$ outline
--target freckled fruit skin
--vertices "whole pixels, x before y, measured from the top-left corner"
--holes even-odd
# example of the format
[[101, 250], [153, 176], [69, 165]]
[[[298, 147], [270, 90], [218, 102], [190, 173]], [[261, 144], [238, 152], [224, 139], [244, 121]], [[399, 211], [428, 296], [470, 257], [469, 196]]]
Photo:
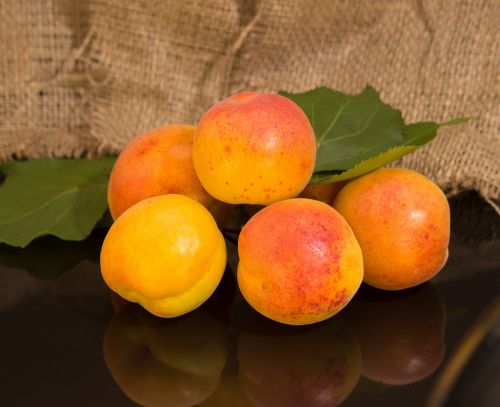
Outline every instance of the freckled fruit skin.
[[378, 170], [353, 180], [344, 186], [333, 203], [333, 207], [343, 215], [353, 230], [363, 252], [365, 273], [364, 281], [368, 284], [381, 289], [398, 290], [418, 285], [430, 279], [441, 270], [447, 260], [450, 231], [450, 211], [446, 197], [439, 187], [426, 177], [414, 171], [401, 168], [389, 168]]
[[225, 242], [213, 218], [206, 208], [191, 198], [181, 195], [172, 194], [152, 198], [142, 201], [130, 208], [117, 219], [110, 229], [103, 243], [101, 254], [101, 271], [104, 279], [108, 286], [126, 300], [139, 303], [150, 312], [161, 317], [173, 317], [184, 314], [198, 307], [210, 296], [220, 282], [226, 263], [226, 251]]
[[297, 325], [311, 324], [331, 317], [346, 305], [355, 294], [361, 283], [363, 275], [363, 267], [361, 250], [347, 222], [327, 204], [310, 199], [296, 198], [275, 203], [259, 211], [243, 228], [239, 237], [238, 250], [240, 259], [237, 274], [239, 287], [246, 300], [259, 312], [269, 318], [286, 324]]
[[215, 199], [204, 190], [195, 172], [192, 161], [192, 144], [195, 131], [195, 127], [181, 124], [172, 124], [145, 133], [132, 140], [120, 154], [111, 172], [108, 190], [108, 202], [111, 214], [115, 220], [127, 209], [139, 201], [155, 196], [167, 194], [180, 194], [189, 196], [208, 208], [217, 220], [222, 222], [225, 215], [230, 211], [231, 207]]
[[199, 122], [193, 144], [193, 161], [196, 172], [204, 188], [213, 196], [221, 201], [236, 204], [258, 204], [265, 205], [298, 195], [305, 187], [313, 172], [316, 154], [316, 144], [314, 134], [306, 115], [295, 103], [284, 97], [274, 94], [262, 94], [251, 92], [243, 92], [223, 100], [207, 111]]

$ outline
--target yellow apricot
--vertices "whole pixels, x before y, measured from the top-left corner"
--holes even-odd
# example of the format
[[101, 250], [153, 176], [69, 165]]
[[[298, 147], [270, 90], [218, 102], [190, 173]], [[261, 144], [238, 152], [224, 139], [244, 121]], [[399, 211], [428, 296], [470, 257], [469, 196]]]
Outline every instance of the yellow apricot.
[[377, 170], [353, 180], [343, 187], [334, 201], [333, 205], [345, 218], [353, 230], [363, 252], [365, 269], [364, 282], [380, 289], [395, 290], [411, 287], [422, 283], [433, 277], [445, 265], [448, 255], [448, 247], [450, 232], [450, 212], [447, 198], [438, 186], [423, 175], [409, 169], [397, 168], [387, 168]]
[[316, 154], [316, 144], [313, 130], [305, 113], [291, 100], [275, 94], [261, 94], [253, 92], [244, 92], [223, 100], [207, 111], [199, 122], [193, 142], [193, 161], [196, 172], [204, 188], [213, 196], [221, 201], [236, 204], [258, 204], [265, 205], [298, 195], [305, 187], [313, 172]]
[[225, 242], [213, 218], [206, 208], [191, 198], [181, 195], [171, 194], [146, 199], [131, 207], [120, 216], [111, 227], [103, 243], [101, 254], [101, 269], [104, 280], [110, 288], [128, 301], [137, 302], [153, 314], [163, 317], [174, 317], [189, 312], [203, 303], [212, 293], [220, 282], [226, 263], [226, 251]]

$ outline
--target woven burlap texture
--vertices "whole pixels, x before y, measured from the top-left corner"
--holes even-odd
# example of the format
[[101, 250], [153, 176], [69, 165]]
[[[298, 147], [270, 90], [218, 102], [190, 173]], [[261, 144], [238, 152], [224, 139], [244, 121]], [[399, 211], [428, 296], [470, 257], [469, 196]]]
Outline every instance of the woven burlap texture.
[[312, 0], [184, 0], [147, 1], [133, 0], [1, 0], [0, 5], [0, 160], [24, 157], [93, 155], [119, 151], [131, 138], [148, 129], [173, 122], [195, 123], [206, 109], [225, 96], [243, 90], [274, 91], [278, 90], [303, 91], [318, 86], [327, 86], [347, 92], [359, 92], [367, 83], [379, 90], [383, 100], [399, 108], [408, 122], [424, 120], [442, 121], [464, 115], [477, 117], [468, 124], [443, 130], [434, 142], [396, 163], [425, 173], [450, 193], [474, 187], [498, 209], [500, 202], [500, 5], [499, 0], [360, 0], [354, 1]]

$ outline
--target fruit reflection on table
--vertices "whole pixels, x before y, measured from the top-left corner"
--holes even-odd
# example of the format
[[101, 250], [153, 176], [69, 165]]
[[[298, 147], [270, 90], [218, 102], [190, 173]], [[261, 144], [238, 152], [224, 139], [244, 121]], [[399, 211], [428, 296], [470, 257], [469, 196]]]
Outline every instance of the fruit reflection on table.
[[387, 292], [363, 286], [358, 295], [340, 314], [321, 323], [305, 326], [290, 326], [274, 322], [258, 314], [242, 301], [247, 315], [236, 315], [237, 322], [217, 319], [211, 308], [205, 307], [183, 316], [165, 320], [149, 314], [136, 304], [125, 303], [112, 299], [118, 312], [110, 323], [104, 339], [104, 357], [110, 373], [127, 396], [142, 405], [195, 406], [275, 407], [288, 406], [335, 406], [340, 404], [353, 392], [361, 375], [374, 381], [388, 385], [409, 385], [430, 376], [440, 365], [444, 356], [445, 309], [440, 293], [430, 283], [400, 292]]
[[341, 321], [334, 319], [313, 326], [301, 327], [291, 327], [274, 323], [259, 317], [241, 334], [238, 343], [239, 377], [243, 391], [257, 406], [312, 406], [337, 406], [352, 392], [358, 381], [361, 370], [361, 354], [355, 337]]
[[428, 282], [418, 287], [398, 292], [386, 292], [364, 286], [357, 297], [349, 304], [343, 315], [356, 335], [362, 352], [364, 376], [376, 382], [394, 385], [407, 384], [422, 380], [430, 375], [440, 366], [445, 354], [444, 338], [446, 317], [444, 302], [438, 290]]
[[224, 325], [199, 311], [194, 312], [179, 318], [166, 320], [155, 317], [134, 304], [127, 304], [114, 317], [108, 327], [103, 342], [103, 351], [106, 364], [113, 378], [127, 396], [141, 405], [152, 406], [193, 406], [208, 398], [217, 388], [221, 373], [226, 363], [227, 351], [226, 334]]
[[259, 405], [255, 404], [243, 391], [240, 384], [237, 369], [230, 369], [222, 373], [217, 390], [207, 399], [198, 405], [201, 407], [224, 407], [228, 406], [235, 407], [259, 407]]

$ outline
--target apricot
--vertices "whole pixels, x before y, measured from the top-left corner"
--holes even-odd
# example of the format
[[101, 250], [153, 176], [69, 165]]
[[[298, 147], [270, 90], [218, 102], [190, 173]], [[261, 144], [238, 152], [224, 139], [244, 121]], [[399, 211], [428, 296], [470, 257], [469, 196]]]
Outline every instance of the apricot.
[[295, 196], [303, 190], [312, 175], [315, 163], [316, 151], [316, 142], [312, 128], [306, 115], [295, 103], [284, 97], [274, 94], [263, 94], [252, 92], [243, 92], [223, 100], [215, 105], [202, 116], [197, 128], [193, 144], [193, 161], [196, 172], [204, 188], [213, 196], [221, 201], [236, 204], [259, 204], [264, 205]]
[[244, 393], [258, 406], [281, 407], [304, 407], [337, 406], [348, 397], [355, 387], [359, 379], [361, 371], [361, 353], [355, 337], [344, 325], [333, 319], [324, 323], [300, 328], [274, 324], [269, 321], [263, 322], [260, 329], [248, 330], [242, 333], [238, 342], [238, 353], [240, 373], [239, 378]]
[[363, 364], [362, 372], [365, 377], [377, 382], [394, 385], [409, 384], [423, 379], [435, 372], [442, 362], [445, 354], [444, 338], [446, 317], [444, 303], [440, 294], [431, 284], [427, 284], [400, 292], [373, 292], [375, 289], [360, 290], [360, 294], [350, 303], [343, 314], [356, 335], [361, 348]]
[[173, 317], [189, 312], [203, 303], [212, 293], [220, 282], [226, 263], [226, 252], [225, 241], [209, 211], [194, 199], [181, 195], [172, 194], [150, 198], [139, 202], [122, 214], [111, 227], [103, 243], [101, 254], [101, 272], [107, 285], [125, 299], [132, 302], [137, 302], [153, 314], [163, 317]]
[[308, 184], [304, 190], [299, 194], [299, 197], [313, 199], [321, 201], [326, 203], [331, 204], [339, 192], [342, 187], [345, 183], [341, 181], [342, 182], [326, 183], [312, 183]]
[[343, 215], [351, 227], [362, 249], [365, 269], [364, 280], [368, 285], [387, 290], [396, 290], [415, 286], [429, 280], [442, 269], [447, 260], [450, 231], [450, 211], [446, 197], [439, 187], [426, 177], [412, 170], [400, 168], [387, 168], [377, 170], [352, 181], [342, 188], [332, 206]]
[[209, 209], [218, 221], [222, 223], [226, 220], [231, 210], [231, 206], [223, 203], [210, 196], [202, 186], [195, 172], [192, 161], [192, 145], [196, 127], [180, 124], [173, 124], [149, 131], [133, 139], [124, 149], [119, 156], [111, 172], [108, 189], [108, 201], [110, 212], [115, 220], [127, 209], [136, 203], [151, 197], [167, 194], [179, 194], [186, 195], [196, 200]]
[[103, 342], [103, 352], [106, 365], [117, 384], [130, 399], [142, 405], [153, 406], [191, 407], [208, 398], [217, 388], [222, 370], [226, 362], [227, 344], [224, 326], [198, 311], [177, 319], [169, 320], [161, 320], [145, 312], [134, 304], [128, 304], [111, 321], [106, 331]]
[[238, 245], [239, 259], [237, 278], [241, 293], [253, 308], [270, 319], [287, 324], [298, 325], [314, 323], [331, 317], [347, 304], [360, 286], [363, 274], [363, 267], [361, 250], [349, 226], [339, 213], [326, 204], [315, 200], [296, 198], [271, 204], [254, 215], [241, 231]]

